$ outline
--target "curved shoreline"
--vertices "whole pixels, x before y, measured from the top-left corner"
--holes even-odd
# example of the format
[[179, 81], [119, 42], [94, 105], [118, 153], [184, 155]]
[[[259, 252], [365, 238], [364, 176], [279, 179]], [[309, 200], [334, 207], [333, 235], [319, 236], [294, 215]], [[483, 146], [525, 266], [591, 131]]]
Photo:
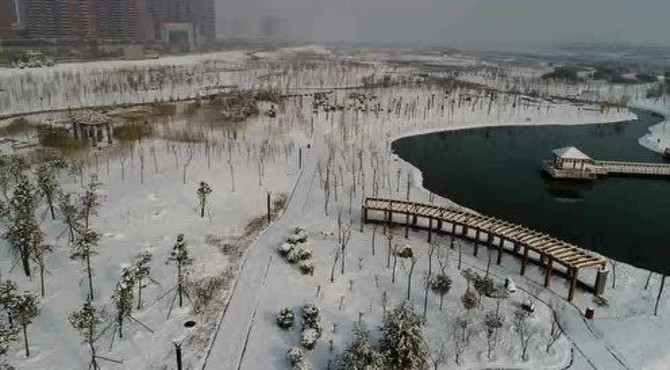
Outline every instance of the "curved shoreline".
[[[578, 125], [582, 126], [604, 124], [612, 124], [630, 121], [631, 120], [638, 120], [638, 116], [630, 111], [631, 119], [604, 119], [600, 121], [587, 123], [583, 122], [579, 123], [562, 122], [562, 123], [551, 122], [512, 124], [500, 123], [502, 124], [467, 124], [456, 127], [435, 128], [431, 129], [421, 130], [400, 134], [392, 137], [389, 142], [391, 146], [397, 141], [405, 138], [425, 135], [442, 132], [449, 132], [472, 129], [478, 129], [498, 127], [522, 127], [545, 126], [563, 126]], [[432, 192], [424, 186], [424, 179], [423, 172], [418, 168], [398, 155], [392, 149], [393, 158], [401, 162], [403, 166], [410, 169], [413, 184], [412, 185], [421, 192], [427, 195], [432, 194], [447, 203], [448, 205], [479, 214], [477, 210], [470, 208], [451, 199]], [[617, 261], [629, 266], [649, 272], [650, 270], [637, 267], [625, 262]], [[608, 255], [585, 248], [592, 252], [603, 256], [611, 260], [613, 259], [607, 256]], [[654, 127], [665, 122], [661, 122], [650, 127]], [[656, 111], [648, 110], [654, 113]]]
[[[639, 101], [629, 105], [630, 107], [649, 111], [664, 117], [664, 121], [658, 123], [649, 127], [646, 135], [638, 139], [638, 144], [652, 151], [662, 154], [666, 148], [670, 148], [670, 107], [664, 107], [650, 101]], [[657, 132], [662, 129], [664, 133], [666, 128], [668, 130], [667, 134], [663, 135]]]

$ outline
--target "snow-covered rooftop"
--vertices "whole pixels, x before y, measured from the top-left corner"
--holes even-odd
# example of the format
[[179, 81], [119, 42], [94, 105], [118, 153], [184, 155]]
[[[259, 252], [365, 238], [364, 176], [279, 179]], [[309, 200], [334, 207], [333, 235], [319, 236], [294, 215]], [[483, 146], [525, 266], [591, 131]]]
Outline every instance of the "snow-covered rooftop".
[[553, 152], [556, 156], [565, 159], [575, 159], [590, 160], [591, 158], [578, 149], [574, 147], [563, 147], [565, 148], [555, 149]]

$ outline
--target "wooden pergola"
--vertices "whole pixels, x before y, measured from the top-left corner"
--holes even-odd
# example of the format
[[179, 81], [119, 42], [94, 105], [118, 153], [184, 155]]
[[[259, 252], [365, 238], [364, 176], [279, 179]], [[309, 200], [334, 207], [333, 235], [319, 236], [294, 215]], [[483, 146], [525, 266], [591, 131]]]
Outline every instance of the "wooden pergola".
[[[428, 242], [432, 241], [433, 232], [438, 231], [469, 238], [470, 230], [474, 230], [474, 255], [478, 255], [479, 245], [484, 243], [497, 249], [497, 264], [501, 264], [506, 242], [512, 245], [511, 251], [522, 258], [520, 275], [525, 275], [529, 259], [529, 253], [533, 252], [539, 255], [539, 263], [545, 267], [544, 285], [549, 289], [555, 264], [565, 266], [570, 284], [568, 300], [573, 301], [580, 269], [592, 267], [606, 268], [607, 259], [596, 253], [557, 239], [549, 235], [510, 222], [464, 210], [408, 201], [377, 198], [366, 198], [362, 204], [361, 224], [368, 223], [370, 211], [383, 212], [382, 222], [386, 224], [394, 223], [404, 225], [405, 237], [409, 237], [409, 228], [417, 226], [419, 216], [428, 220]], [[394, 222], [394, 215], [405, 215], [403, 222]], [[450, 228], [445, 230], [445, 224], [449, 224]]]

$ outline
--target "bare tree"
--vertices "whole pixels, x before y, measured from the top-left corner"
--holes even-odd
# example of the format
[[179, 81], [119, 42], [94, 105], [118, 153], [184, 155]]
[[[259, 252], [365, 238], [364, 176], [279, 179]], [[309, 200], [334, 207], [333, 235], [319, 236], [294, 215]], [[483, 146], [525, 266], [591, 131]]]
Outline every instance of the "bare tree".
[[[427, 314], [428, 292], [432, 276], [432, 260], [433, 255], [439, 246], [437, 243], [431, 243], [429, 246], [428, 255], [427, 253], [428, 259], [428, 270], [426, 276], [424, 288], [423, 316], [424, 321], [426, 320]], [[438, 254], [438, 261], [439, 259], [439, 252]]]
[[[193, 146], [189, 145], [187, 151], [187, 158], [183, 166], [183, 185], [186, 185], [187, 174], [187, 170], [191, 163], [193, 159], [194, 154], [194, 150]], [[175, 151], [175, 157], [176, 155], [176, 149]]]
[[374, 226], [373, 224], [372, 242], [372, 254], [374, 257], [375, 253], [375, 248], [376, 234], [378, 225], [376, 223]]
[[548, 340], [546, 348], [546, 352], [548, 353], [553, 345], [560, 339], [563, 334], [567, 324], [563, 319], [563, 311], [565, 308], [564, 304], [557, 300], [556, 300], [551, 303], [552, 317], [551, 326], [550, 328]]
[[453, 326], [452, 332], [453, 340], [453, 347], [455, 356], [454, 360], [456, 364], [461, 365], [461, 358], [466, 349], [470, 345], [471, 339], [472, 334], [473, 334], [470, 320], [466, 317], [461, 317], [456, 320]]
[[490, 312], [485, 315], [484, 324], [486, 332], [487, 342], [487, 357], [490, 361], [492, 358], [492, 353], [494, 349], [498, 342], [498, 331], [502, 328], [504, 323], [501, 316], [496, 312]]
[[418, 259], [415, 257], [411, 257], [410, 260], [410, 265], [408, 273], [407, 294], [407, 300], [410, 301], [411, 291], [411, 286], [413, 273]]
[[655, 305], [654, 313], [654, 317], [658, 315], [658, 310], [661, 298], [663, 293], [665, 282], [667, 276], [665, 275], [663, 275], [661, 279], [661, 282]]
[[433, 365], [433, 370], [438, 370], [440, 366], [446, 363], [448, 359], [447, 354], [446, 342], [442, 339], [437, 345], [437, 349], [432, 351], [430, 357], [431, 357], [431, 361]]
[[349, 243], [351, 237], [352, 229], [352, 225], [353, 224], [349, 223], [350, 224], [344, 227], [342, 232], [341, 247], [341, 274], [344, 275], [345, 271], [346, 249]]
[[525, 361], [528, 360], [528, 350], [531, 339], [537, 334], [537, 328], [533, 326], [529, 319], [530, 315], [526, 310], [520, 309], [514, 312], [514, 329], [517, 334], [519, 339], [519, 343], [521, 347], [521, 359]]

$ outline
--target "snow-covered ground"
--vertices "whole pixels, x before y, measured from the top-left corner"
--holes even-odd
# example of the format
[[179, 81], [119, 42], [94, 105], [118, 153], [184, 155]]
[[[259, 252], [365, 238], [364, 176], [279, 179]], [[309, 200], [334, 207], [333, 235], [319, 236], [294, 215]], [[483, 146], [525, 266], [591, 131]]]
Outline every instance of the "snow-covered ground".
[[[423, 132], [503, 125], [583, 124], [624, 121], [636, 118], [629, 110], [613, 108], [604, 111], [499, 93], [494, 96], [461, 88], [448, 91], [438, 86], [363, 89], [364, 101], [358, 101], [346, 91], [332, 91], [327, 104], [346, 107], [326, 113], [322, 106], [314, 111], [312, 95], [287, 99], [274, 120], [264, 116], [249, 121], [234, 133], [204, 125], [207, 142], [188, 143], [158, 137], [92, 152], [83, 157], [84, 177], [96, 172], [103, 184], [104, 202], [92, 226], [103, 233], [99, 254], [93, 258], [97, 304], [113, 311], [109, 299], [122, 266], [148, 247], [154, 254], [152, 276], [161, 286], [150, 284], [145, 291], [145, 306], [133, 316], [156, 333], [131, 323], [110, 351], [109, 332], [98, 341], [100, 354], [124, 363], [103, 363], [103, 369], [174, 369], [172, 341], [182, 340], [186, 369], [287, 369], [286, 350], [300, 344], [299, 327], [285, 332], [274, 323], [278, 311], [291, 306], [298, 314], [302, 305], [311, 301], [321, 307], [325, 331], [309, 358], [316, 369], [325, 369], [351, 339], [351, 327], [363, 321], [377, 339], [384, 306], [389, 310], [407, 296], [408, 261], [398, 261], [395, 284], [386, 260], [388, 242], [381, 229], [367, 225], [359, 232], [359, 206], [364, 196], [405, 197], [409, 181], [411, 200], [453, 205], [448, 199], [434, 198], [421, 187], [421, 173], [392, 154], [390, 144], [394, 138]], [[519, 262], [509, 256], [491, 270], [497, 283], [511, 276], [520, 290], [501, 306], [505, 324], [492, 360], [487, 359], [481, 320], [486, 312], [495, 308], [493, 301], [483, 297], [483, 307], [469, 314], [477, 331], [459, 366], [453, 362], [452, 324], [465, 313], [459, 299], [467, 287], [456, 266], [459, 253], [448, 249], [450, 237], [441, 235], [437, 240], [449, 254], [447, 271], [454, 283], [440, 312], [438, 297], [430, 292], [425, 335], [433, 352], [444, 342], [449, 356], [442, 368], [609, 369], [664, 369], [670, 338], [667, 316], [651, 317], [658, 278], [645, 290], [647, 273], [618, 262], [616, 288], [607, 290], [610, 308], [598, 307], [595, 321], [583, 320], [583, 309], [593, 305], [591, 293], [580, 292], [572, 305], [564, 301], [566, 280], [555, 276], [551, 291], [538, 289], [543, 274], [532, 267], [525, 279], [518, 276]], [[0, 72], [4, 91], [0, 91], [0, 114], [118, 103], [136, 103], [180, 99], [201, 94], [206, 87], [233, 85], [244, 88], [278, 86], [288, 92], [360, 85], [362, 77], [382, 77], [385, 72], [407, 73], [375, 61], [342, 62], [322, 49], [299, 49], [269, 53], [225, 53], [132, 62], [69, 64], [42, 70]], [[33, 355], [26, 360], [18, 343], [10, 348], [9, 361], [20, 369], [86, 369], [89, 351], [64, 318], [81, 303], [87, 293], [80, 265], [69, 258], [63, 222], [45, 217], [42, 226], [57, 249], [46, 263], [50, 273], [42, 313], [29, 330]], [[210, 310], [196, 315], [189, 304], [166, 319], [170, 299], [156, 300], [174, 285], [174, 267], [164, 263], [178, 233], [183, 233], [195, 262], [188, 279], [200, 283], [217, 276], [225, 279]], [[315, 271], [313, 276], [303, 275], [277, 253], [277, 248], [298, 224], [307, 228]], [[533, 322], [539, 331], [531, 342], [529, 360], [522, 362], [511, 314], [531, 293], [539, 297]], [[412, 232], [408, 241], [397, 231], [392, 244], [411, 245], [418, 259], [413, 276], [410, 301], [422, 311], [428, 247], [425, 232]], [[253, 238], [240, 239], [249, 220], [264, 213], [266, 192], [290, 194], [287, 210], [249, 246]], [[337, 241], [339, 213], [345, 225], [352, 223], [352, 236], [346, 251], [344, 275], [338, 266], [333, 284], [330, 278]], [[1, 243], [3, 279], [11, 277], [24, 289], [39, 291], [39, 281], [24, 279], [18, 269], [10, 272], [14, 259]], [[565, 335], [548, 353], [545, 349], [552, 307], [561, 306]], [[198, 216], [196, 190], [199, 181], [208, 181], [213, 190], [205, 219]], [[474, 258], [470, 244], [462, 241], [463, 265], [481, 272], [486, 266], [486, 252]], [[180, 130], [203, 131], [203, 124], [179, 116], [162, 119]], [[500, 78], [474, 74], [466, 79], [492, 86], [505, 86]], [[323, 59], [312, 64], [281, 61], [305, 52]], [[80, 189], [81, 176], [62, 174], [65, 189]], [[188, 320], [196, 321], [195, 329], [187, 330], [182, 325]], [[670, 305], [666, 295], [661, 302], [662, 314]], [[656, 346], [642, 339], [653, 332]], [[184, 165], [193, 152], [183, 185]], [[590, 284], [593, 272], [580, 276]], [[302, 169], [298, 168], [299, 147], [302, 153]], [[235, 192], [229, 163], [234, 167]], [[555, 91], [573, 93], [567, 86]], [[439, 270], [435, 259], [432, 272]], [[373, 233], [376, 251], [372, 255]]]

